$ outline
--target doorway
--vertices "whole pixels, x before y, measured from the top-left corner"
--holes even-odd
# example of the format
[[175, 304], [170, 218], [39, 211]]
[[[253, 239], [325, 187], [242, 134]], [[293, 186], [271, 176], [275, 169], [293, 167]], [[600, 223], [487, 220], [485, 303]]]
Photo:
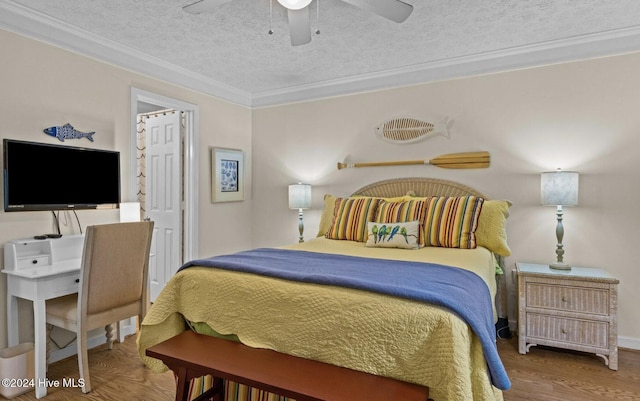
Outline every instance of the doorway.
[[[152, 282], [152, 294], [157, 294], [181, 264], [196, 257], [198, 253], [197, 235], [198, 231], [197, 205], [198, 193], [198, 154], [197, 150], [198, 128], [198, 106], [193, 104], [131, 87], [131, 136], [130, 191], [131, 197], [136, 198], [140, 189], [137, 175], [140, 145], [138, 143], [139, 114], [147, 113], [154, 108], [171, 111], [177, 115], [180, 128], [176, 128], [175, 122], [161, 118], [154, 120], [156, 133], [171, 132], [176, 135], [172, 141], [177, 152], [166, 148], [151, 150], [156, 164], [147, 166], [145, 173], [147, 205], [149, 201], [149, 190], [151, 186], [155, 195], [162, 194], [158, 199], [163, 199], [167, 189], [171, 193], [180, 192], [177, 204], [173, 203], [172, 208], [178, 208], [178, 213], [173, 213], [171, 218], [167, 218], [159, 209], [154, 212], [145, 208], [145, 217], [152, 218], [156, 223], [154, 238], [155, 245], [150, 262], [150, 278]], [[150, 160], [145, 153], [146, 164]], [[164, 160], [172, 160], [168, 165]], [[166, 183], [172, 183], [175, 187], [171, 187]], [[179, 188], [175, 186], [180, 181]]]

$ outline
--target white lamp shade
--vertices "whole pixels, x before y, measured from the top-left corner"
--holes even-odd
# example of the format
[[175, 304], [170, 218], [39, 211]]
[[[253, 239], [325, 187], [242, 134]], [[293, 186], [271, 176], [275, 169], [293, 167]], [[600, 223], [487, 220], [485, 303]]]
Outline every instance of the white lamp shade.
[[289, 208], [294, 209], [307, 209], [311, 207], [311, 184], [306, 184], [299, 183], [297, 184], [293, 184], [288, 186], [289, 204]]
[[303, 8], [308, 6], [311, 2], [313, 0], [277, 0], [281, 5], [288, 9], [295, 10], [299, 10]]
[[123, 202], [125, 203], [120, 203], [119, 207], [120, 217], [120, 222], [135, 222], [140, 221], [141, 215], [140, 206], [140, 202]]
[[578, 205], [579, 181], [579, 173], [570, 171], [562, 171], [558, 170], [553, 172], [543, 172], [541, 175], [541, 204], [552, 206], [573, 206]]

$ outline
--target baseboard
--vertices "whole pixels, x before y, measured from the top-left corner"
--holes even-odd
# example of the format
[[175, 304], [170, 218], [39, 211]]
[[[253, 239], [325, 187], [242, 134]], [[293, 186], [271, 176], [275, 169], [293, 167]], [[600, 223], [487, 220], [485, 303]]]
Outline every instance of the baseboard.
[[[619, 336], [618, 339], [618, 347], [627, 349], [636, 350], [640, 350], [640, 339], [638, 338], [625, 337]], [[516, 320], [509, 320], [509, 327], [512, 333], [517, 333], [518, 326]]]
[[136, 334], [137, 322], [137, 317], [134, 317], [120, 321], [120, 329], [118, 335], [118, 341], [123, 342], [126, 336], [133, 335], [131, 334]]
[[621, 337], [622, 336], [618, 337], [618, 344], [619, 348], [622, 348], [634, 350], [640, 350], [640, 339], [637, 338]]

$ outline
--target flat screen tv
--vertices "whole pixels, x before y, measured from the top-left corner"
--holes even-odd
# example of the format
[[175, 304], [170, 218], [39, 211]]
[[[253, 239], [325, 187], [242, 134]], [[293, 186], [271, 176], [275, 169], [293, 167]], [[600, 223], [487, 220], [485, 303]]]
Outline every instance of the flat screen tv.
[[18, 211], [84, 209], [93, 209], [103, 205], [116, 205], [120, 203], [120, 173], [119, 152], [23, 141], [10, 139], [3, 139], [4, 208], [5, 212]]

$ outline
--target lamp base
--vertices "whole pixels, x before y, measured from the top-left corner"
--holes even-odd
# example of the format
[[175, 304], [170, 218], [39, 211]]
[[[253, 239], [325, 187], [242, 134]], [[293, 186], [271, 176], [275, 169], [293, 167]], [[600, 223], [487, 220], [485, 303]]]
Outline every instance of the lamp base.
[[549, 264], [549, 266], [551, 269], [562, 270], [571, 270], [571, 266], [565, 263], [562, 263], [557, 262]]

